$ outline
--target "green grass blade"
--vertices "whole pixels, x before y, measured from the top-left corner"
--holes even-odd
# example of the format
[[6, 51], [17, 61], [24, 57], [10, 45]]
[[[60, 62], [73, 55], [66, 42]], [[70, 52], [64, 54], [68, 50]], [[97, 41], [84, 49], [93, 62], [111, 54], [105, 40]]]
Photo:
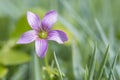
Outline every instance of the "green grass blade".
[[12, 76], [10, 80], [24, 80], [25, 79], [28, 68], [28, 65], [24, 64], [26, 65], [21, 65], [18, 69], [17, 71], [16, 69], [16, 71], [13, 76]]
[[[109, 42], [102, 28], [102, 26], [96, 18], [95, 17], [95, 22], [99, 32], [103, 41], [106, 46], [110, 43]], [[114, 51], [113, 51], [112, 47], [110, 47], [109, 52], [110, 50], [110, 59], [112, 59], [114, 55]], [[111, 45], [111, 43], [109, 44]]]
[[84, 80], [88, 80], [88, 77], [89, 73], [87, 65], [86, 66], [84, 77]]
[[104, 57], [100, 66], [100, 68], [98, 72], [97, 78], [99, 78], [96, 80], [101, 80], [102, 74], [103, 74], [103, 70], [108, 58], [108, 56], [109, 44], [107, 48], [108, 49], [106, 49]]
[[[114, 71], [116, 72], [114, 72], [116, 80], [120, 80], [120, 75], [119, 77], [120, 73], [120, 66], [118, 65], [116, 65]], [[118, 58], [119, 58], [119, 57], [118, 56]]]
[[[108, 80], [111, 80], [112, 74], [112, 72], [114, 68], [116, 61], [118, 57], [118, 55], [117, 53], [114, 59], [113, 63], [111, 67], [109, 75]], [[113, 72], [113, 74], [114, 74], [114, 73]]]
[[101, 25], [97, 19], [95, 19], [95, 22], [99, 32], [101, 35], [102, 39], [106, 46], [108, 43], [108, 41], [106, 36], [103, 30]]
[[64, 26], [70, 31], [71, 31], [72, 34], [77, 38], [78, 38], [79, 42], [81, 42], [83, 38], [80, 36], [82, 36], [76, 28], [74, 28], [74, 26], [62, 17], [60, 16], [59, 15], [59, 19], [61, 23], [63, 23]]
[[81, 17], [72, 7], [69, 2], [68, 2], [64, 0], [65, 1], [59, 0], [65, 8], [65, 10], [67, 10], [70, 14], [69, 15], [79, 24], [80, 24], [84, 31], [85, 29], [86, 33], [91, 34], [94, 38], [94, 34], [92, 30], [88, 24], [87, 25], [86, 21], [84, 21]]
[[109, 68], [108, 70], [107, 66], [104, 67], [104, 72], [105, 78], [108, 78], [109, 74]]
[[114, 27], [113, 23], [114, 25], [113, 21], [113, 17], [112, 10], [111, 1], [109, 0], [104, 0], [102, 1], [103, 5], [102, 7], [104, 11], [103, 12], [103, 16], [104, 18], [103, 19], [104, 23], [103, 23], [106, 27], [107, 25], [107, 27], [109, 31], [109, 40], [111, 44], [110, 45], [112, 44], [113, 46], [114, 44], [115, 35], [114, 37], [115, 34], [114, 31]]
[[112, 70], [112, 80], [116, 80], [115, 76]]
[[61, 80], [63, 80], [62, 73], [62, 72], [59, 65], [55, 52], [54, 53], [54, 57], [58, 70]]
[[78, 47], [76, 43], [75, 42], [74, 40], [72, 43], [72, 60], [73, 72], [75, 79], [76, 80], [81, 80], [82, 78], [83, 70], [81, 65], [79, 64], [81, 64], [80, 59], [81, 59], [80, 54], [79, 48]]
[[90, 63], [89, 74], [88, 80], [93, 80], [94, 73], [96, 60], [96, 45], [94, 48], [93, 54], [91, 59], [92, 59]]

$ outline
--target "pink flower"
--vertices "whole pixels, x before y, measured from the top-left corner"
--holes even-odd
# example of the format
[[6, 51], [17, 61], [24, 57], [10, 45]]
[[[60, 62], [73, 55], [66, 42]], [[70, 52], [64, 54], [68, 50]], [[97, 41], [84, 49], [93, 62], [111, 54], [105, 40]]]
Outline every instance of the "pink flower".
[[38, 56], [42, 58], [44, 57], [47, 51], [48, 47], [48, 40], [52, 40], [57, 42], [61, 44], [62, 44], [69, 39], [67, 37], [66, 35], [67, 34], [62, 31], [58, 30], [51, 30], [51, 28], [56, 21], [57, 21], [57, 17], [58, 15], [56, 11], [52, 10], [52, 11], [47, 12], [41, 21], [38, 15], [31, 12], [27, 12], [27, 19], [29, 24], [33, 30], [30, 30], [24, 33], [18, 41], [17, 44], [27, 44], [32, 42], [35, 41], [35, 49]]

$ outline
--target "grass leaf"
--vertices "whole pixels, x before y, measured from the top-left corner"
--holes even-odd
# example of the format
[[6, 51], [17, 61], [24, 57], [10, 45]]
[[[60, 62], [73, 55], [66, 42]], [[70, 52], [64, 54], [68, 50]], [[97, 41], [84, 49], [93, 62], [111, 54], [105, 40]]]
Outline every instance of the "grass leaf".
[[87, 65], [86, 66], [84, 78], [84, 80], [88, 80], [88, 77], [89, 73]]
[[7, 68], [0, 65], [0, 78], [6, 77], [4, 76], [8, 73], [8, 69]]
[[[118, 57], [118, 55], [117, 53], [112, 64], [110, 71], [108, 80], [111, 80], [112, 74], [112, 72], [114, 68], [116, 61]], [[114, 74], [114, 73], [113, 72], [113, 74]]]
[[94, 48], [93, 54], [91, 59], [92, 59], [90, 63], [89, 74], [88, 80], [93, 80], [94, 73], [96, 60], [96, 45]]
[[80, 76], [82, 76], [83, 70], [81, 66], [83, 66], [79, 64], [82, 63], [80, 61], [81, 57], [80, 56], [80, 52], [77, 45], [76, 45], [75, 41], [73, 41], [72, 46], [72, 60], [73, 72], [75, 79], [76, 80], [81, 80], [83, 78], [78, 76], [82, 75]]
[[11, 50], [7, 51], [0, 51], [0, 64], [7, 65], [7, 66], [10, 65], [16, 65], [25, 63], [30, 61], [31, 59], [31, 57], [27, 54], [25, 52], [14, 50]]
[[108, 56], [109, 44], [107, 48], [108, 49], [106, 49], [104, 57], [100, 66], [97, 77], [98, 79], [96, 80], [101, 80], [102, 74], [103, 74], [103, 70], [108, 58]]
[[95, 22], [99, 32], [101, 35], [102, 39], [106, 46], [108, 43], [108, 41], [106, 36], [103, 30], [101, 25], [97, 19], [95, 19]]

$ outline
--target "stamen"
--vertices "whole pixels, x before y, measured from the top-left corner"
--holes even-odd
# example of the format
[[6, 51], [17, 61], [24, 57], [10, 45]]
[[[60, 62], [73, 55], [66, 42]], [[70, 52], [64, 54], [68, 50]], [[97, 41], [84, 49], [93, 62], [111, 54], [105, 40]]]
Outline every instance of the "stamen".
[[39, 33], [39, 37], [42, 39], [46, 39], [48, 35], [48, 32], [44, 31], [42, 31]]

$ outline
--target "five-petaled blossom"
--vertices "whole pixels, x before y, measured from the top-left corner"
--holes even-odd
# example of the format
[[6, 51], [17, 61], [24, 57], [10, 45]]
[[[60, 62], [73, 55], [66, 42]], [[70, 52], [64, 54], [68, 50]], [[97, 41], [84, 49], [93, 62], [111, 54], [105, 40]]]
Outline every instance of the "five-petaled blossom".
[[57, 42], [61, 44], [62, 44], [66, 41], [68, 40], [66, 33], [62, 32], [64, 31], [58, 30], [51, 30], [51, 28], [56, 21], [57, 21], [57, 17], [58, 15], [56, 11], [54, 10], [50, 10], [52, 11], [47, 12], [41, 21], [38, 15], [28, 11], [27, 14], [27, 19], [29, 24], [33, 30], [30, 30], [24, 33], [18, 41], [17, 44], [27, 44], [32, 42], [35, 41], [35, 49], [38, 56], [42, 58], [44, 57], [47, 51], [48, 47], [48, 40], [52, 40]]

